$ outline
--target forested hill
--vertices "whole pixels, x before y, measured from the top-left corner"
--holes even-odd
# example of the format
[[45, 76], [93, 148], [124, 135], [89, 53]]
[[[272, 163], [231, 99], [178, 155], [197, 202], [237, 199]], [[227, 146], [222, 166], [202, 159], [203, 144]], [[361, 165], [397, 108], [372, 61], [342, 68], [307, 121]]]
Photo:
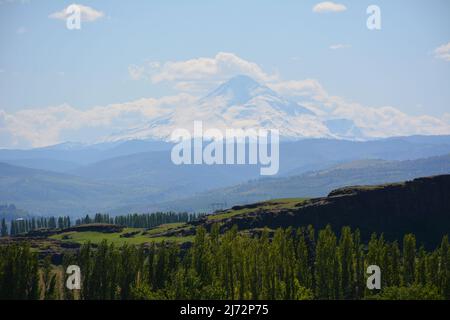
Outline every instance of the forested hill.
[[249, 205], [239, 206], [203, 218], [196, 224], [204, 224], [208, 229], [216, 222], [221, 221], [221, 228], [225, 230], [237, 225], [240, 230], [247, 229], [253, 230], [266, 227], [273, 229], [280, 227], [296, 227], [312, 225], [316, 228], [322, 228], [329, 224], [337, 231], [344, 226], [360, 229], [363, 238], [368, 239], [372, 232], [383, 233], [387, 239], [400, 239], [405, 233], [415, 233], [420, 244], [422, 242], [427, 246], [434, 246], [439, 242], [443, 235], [450, 232], [450, 175], [439, 176], [420, 178], [401, 183], [372, 186], [346, 187], [331, 192], [327, 197], [317, 198], [301, 201], [297, 199], [276, 200]]

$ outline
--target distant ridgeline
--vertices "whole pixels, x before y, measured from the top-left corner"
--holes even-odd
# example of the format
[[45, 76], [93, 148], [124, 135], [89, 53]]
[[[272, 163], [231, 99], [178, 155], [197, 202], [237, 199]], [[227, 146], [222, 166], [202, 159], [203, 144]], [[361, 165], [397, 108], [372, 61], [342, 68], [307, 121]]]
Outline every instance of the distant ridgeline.
[[[92, 218], [88, 215], [75, 221], [75, 225], [96, 224], [112, 224], [129, 227], [138, 228], [151, 228], [165, 223], [188, 222], [198, 219], [200, 215], [184, 213], [162, 212], [142, 214], [133, 214], [111, 217], [107, 214], [97, 214]], [[28, 219], [20, 218], [8, 220], [4, 218], [1, 219], [1, 225], [2, 229], [1, 236], [26, 234], [31, 231], [43, 229], [52, 230], [69, 228], [73, 225], [69, 216], [61, 216], [59, 217], [35, 217]]]

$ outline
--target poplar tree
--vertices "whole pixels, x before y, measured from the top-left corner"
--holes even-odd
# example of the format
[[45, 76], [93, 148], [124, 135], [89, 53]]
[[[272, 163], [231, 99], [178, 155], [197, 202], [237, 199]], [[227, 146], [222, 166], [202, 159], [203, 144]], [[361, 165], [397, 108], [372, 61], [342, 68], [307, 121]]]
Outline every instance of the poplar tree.
[[339, 255], [341, 275], [341, 285], [342, 294], [344, 299], [349, 299], [354, 297], [355, 282], [354, 269], [354, 252], [353, 254], [354, 245], [351, 230], [349, 227], [343, 227], [341, 233], [341, 237], [339, 243]]
[[411, 234], [404, 235], [403, 246], [403, 280], [405, 285], [408, 286], [414, 283], [415, 279], [416, 253], [416, 241], [415, 236]]
[[300, 285], [310, 289], [313, 287], [312, 278], [312, 271], [310, 265], [309, 254], [306, 240], [305, 235], [305, 230], [299, 229], [297, 232], [298, 239], [297, 248], [297, 276]]
[[419, 250], [417, 259], [416, 268], [416, 284], [424, 286], [425, 284], [426, 286], [426, 275], [427, 277], [426, 268], [426, 254], [425, 249], [422, 245]]
[[439, 249], [440, 259], [439, 279], [440, 285], [440, 292], [446, 299], [450, 299], [450, 262], [449, 241], [448, 236], [444, 236], [442, 240], [441, 245]]
[[354, 233], [354, 241], [355, 263], [355, 298], [360, 299], [363, 297], [366, 286], [365, 279], [365, 271], [364, 266], [365, 266], [363, 246], [361, 243], [360, 230], [356, 229]]
[[325, 229], [320, 231], [319, 234], [316, 246], [316, 296], [320, 299], [333, 299], [338, 298], [336, 292], [336, 287], [339, 287], [338, 278], [336, 274], [340, 270], [336, 270], [337, 262], [336, 264], [337, 256], [336, 237], [332, 230], [330, 224]]
[[393, 286], [400, 286], [401, 282], [401, 268], [400, 255], [400, 251], [397, 240], [396, 242], [395, 240], [389, 247], [390, 251], [390, 264], [391, 268], [390, 285]]
[[8, 229], [6, 224], [6, 220], [3, 218], [1, 222], [1, 229], [0, 233], [1, 237], [5, 237], [8, 236]]

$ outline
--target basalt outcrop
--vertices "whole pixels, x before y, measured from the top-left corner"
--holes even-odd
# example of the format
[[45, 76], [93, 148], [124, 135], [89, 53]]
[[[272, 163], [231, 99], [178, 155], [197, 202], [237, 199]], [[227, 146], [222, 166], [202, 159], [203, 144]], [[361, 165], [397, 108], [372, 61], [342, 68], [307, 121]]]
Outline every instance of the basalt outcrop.
[[[373, 232], [384, 235], [386, 239], [399, 240], [407, 233], [415, 233], [419, 246], [422, 242], [428, 247], [436, 246], [444, 234], [450, 233], [450, 174], [430, 177], [418, 178], [411, 181], [385, 185], [346, 187], [332, 191], [327, 197], [310, 199], [292, 208], [273, 210], [258, 209], [220, 221], [222, 230], [230, 229], [235, 224], [241, 230], [267, 227], [271, 229], [312, 225], [316, 228], [322, 228], [329, 224], [337, 231], [346, 226], [360, 229], [363, 239], [367, 240]], [[203, 224], [209, 229], [213, 222], [204, 219]], [[240, 209], [246, 207], [240, 205]]]

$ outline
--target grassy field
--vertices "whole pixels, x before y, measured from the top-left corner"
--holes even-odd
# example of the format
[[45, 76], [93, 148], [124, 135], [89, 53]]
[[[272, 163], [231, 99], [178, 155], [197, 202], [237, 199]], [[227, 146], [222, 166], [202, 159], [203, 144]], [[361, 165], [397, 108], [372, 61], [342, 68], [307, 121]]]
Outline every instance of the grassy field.
[[216, 214], [209, 215], [207, 218], [211, 221], [217, 221], [230, 218], [234, 216], [253, 213], [260, 210], [266, 210], [289, 209], [293, 208], [297, 205], [302, 203], [308, 199], [302, 198], [286, 198], [284, 199], [276, 199], [258, 203], [256, 207], [252, 207], [250, 208], [243, 206], [243, 208], [237, 209], [229, 209]]
[[[171, 224], [165, 224], [145, 232], [145, 230], [140, 228], [124, 228], [122, 232], [108, 233], [88, 231], [82, 232], [71, 231], [49, 237], [55, 239], [65, 242], [73, 242], [81, 244], [89, 242], [97, 244], [104, 240], [120, 246], [126, 243], [137, 245], [147, 243], [167, 241], [171, 241], [179, 243], [189, 242], [193, 241], [193, 237], [171, 237], [157, 236], [160, 234], [175, 228], [181, 227], [185, 223], [175, 223]], [[133, 234], [129, 236], [123, 236], [127, 234]]]
[[164, 224], [148, 230], [146, 233], [147, 234], [151, 236], [154, 236], [159, 234], [165, 232], [175, 229], [180, 229], [186, 226], [186, 223], [182, 222], [178, 223], [174, 223]]
[[[195, 236], [182, 236], [182, 234], [186, 235], [188, 230], [194, 227], [182, 222], [180, 223], [174, 223], [164, 224], [148, 230], [140, 228], [125, 228], [119, 232], [86, 231], [70, 231], [50, 236], [51, 239], [59, 240], [65, 242], [69, 242], [83, 244], [90, 242], [96, 244], [106, 240], [119, 246], [126, 244], [138, 245], [153, 242], [158, 243], [164, 241], [170, 241], [178, 243], [192, 242]], [[273, 211], [280, 210], [291, 209], [307, 200], [303, 198], [290, 198], [286, 199], [277, 199], [261, 202], [251, 206], [241, 206], [237, 208], [225, 210], [211, 215], [207, 215], [207, 220], [220, 223], [220, 220], [228, 219], [238, 215], [243, 215], [253, 213], [262, 210], [269, 210]], [[176, 231], [174, 236], [172, 231]], [[168, 236], [168, 232], [172, 233]]]

